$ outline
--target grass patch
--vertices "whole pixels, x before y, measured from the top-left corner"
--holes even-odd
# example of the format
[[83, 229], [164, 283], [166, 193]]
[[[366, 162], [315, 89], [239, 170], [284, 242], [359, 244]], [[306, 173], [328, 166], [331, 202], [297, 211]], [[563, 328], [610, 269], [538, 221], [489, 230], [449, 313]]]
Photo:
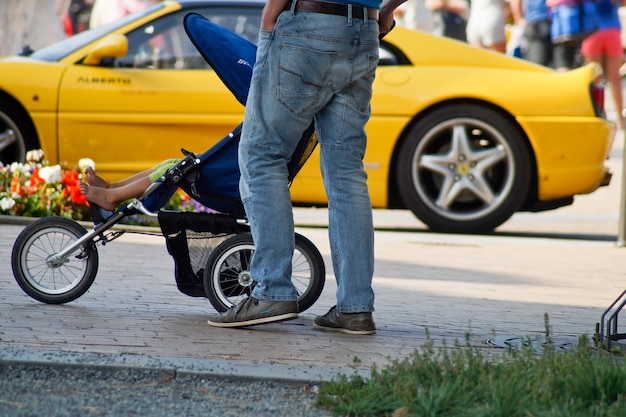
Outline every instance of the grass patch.
[[564, 352], [555, 350], [549, 343], [539, 355], [530, 347], [507, 350], [501, 354], [486, 356], [483, 350], [470, 346], [468, 334], [465, 343], [436, 348], [429, 336], [425, 345], [406, 359], [392, 361], [383, 369], [372, 368], [369, 377], [343, 375], [321, 386], [316, 405], [338, 416], [430, 417], [626, 417], [626, 368], [622, 357], [593, 347], [586, 335], [580, 338], [578, 345]]

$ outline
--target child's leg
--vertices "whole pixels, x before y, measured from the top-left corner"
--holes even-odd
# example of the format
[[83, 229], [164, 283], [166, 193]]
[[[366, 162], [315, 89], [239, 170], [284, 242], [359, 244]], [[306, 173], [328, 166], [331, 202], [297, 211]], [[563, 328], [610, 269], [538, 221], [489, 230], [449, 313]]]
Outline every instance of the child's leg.
[[[123, 187], [134, 183], [139, 181], [143, 181], [149, 178], [149, 175], [155, 170], [152, 168], [147, 170], [140, 172], [122, 180], [116, 182], [110, 183], [110, 187], [113, 188]], [[147, 188], [147, 186], [143, 189]]]
[[85, 170], [86, 182], [90, 185], [105, 189], [122, 187], [142, 179], [149, 176], [155, 169], [146, 170], [119, 181], [115, 182], [109, 182], [104, 179], [96, 174], [92, 167], [87, 167]]
[[129, 199], [138, 197], [150, 186], [151, 182], [148, 176], [143, 175], [133, 182], [128, 182], [124, 185], [112, 188], [103, 188], [91, 185], [84, 182], [79, 182], [79, 188], [88, 201], [92, 202], [107, 210], [112, 211], [122, 202]]
[[[180, 161], [180, 159], [168, 159], [160, 163], [154, 168], [140, 172], [120, 181], [110, 183], [95, 173], [92, 167], [86, 167], [85, 172], [86, 182], [79, 182], [79, 188], [87, 200], [107, 210], [112, 211], [122, 202], [129, 199], [139, 197], [147, 188], [170, 168]], [[155, 178], [151, 179], [151, 173]]]

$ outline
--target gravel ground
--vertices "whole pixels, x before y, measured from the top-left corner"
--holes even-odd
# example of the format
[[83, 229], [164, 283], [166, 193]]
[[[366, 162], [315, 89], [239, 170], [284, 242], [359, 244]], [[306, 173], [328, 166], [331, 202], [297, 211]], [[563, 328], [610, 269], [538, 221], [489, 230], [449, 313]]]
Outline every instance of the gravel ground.
[[173, 372], [145, 369], [118, 369], [76, 366], [59, 367], [44, 365], [0, 363], [0, 416], [13, 417], [73, 417], [140, 416], [161, 417], [182, 416], [186, 417], [237, 416], [272, 417], [329, 416], [328, 412], [315, 408], [317, 386], [311, 383], [239, 378], [188, 374], [177, 375]]

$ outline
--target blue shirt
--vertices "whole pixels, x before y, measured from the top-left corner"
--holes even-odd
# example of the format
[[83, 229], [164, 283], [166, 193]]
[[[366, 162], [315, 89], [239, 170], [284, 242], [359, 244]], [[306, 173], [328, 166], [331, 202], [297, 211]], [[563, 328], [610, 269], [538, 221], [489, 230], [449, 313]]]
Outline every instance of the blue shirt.
[[620, 6], [620, 1], [604, 0], [598, 0], [596, 3], [596, 15], [598, 26], [598, 30], [609, 29], [615, 28], [616, 29], [620, 29], [620, 22], [619, 18], [618, 9]]
[[379, 9], [381, 4], [381, 0], [332, 0], [332, 2], [339, 3], [348, 4], [352, 4], [361, 5], [365, 7], [370, 8]]
[[545, 0], [523, 0], [523, 9], [525, 12], [524, 20], [529, 23], [532, 22], [544, 20], [549, 20], [550, 16], [549, 12], [549, 8], [546, 4]]

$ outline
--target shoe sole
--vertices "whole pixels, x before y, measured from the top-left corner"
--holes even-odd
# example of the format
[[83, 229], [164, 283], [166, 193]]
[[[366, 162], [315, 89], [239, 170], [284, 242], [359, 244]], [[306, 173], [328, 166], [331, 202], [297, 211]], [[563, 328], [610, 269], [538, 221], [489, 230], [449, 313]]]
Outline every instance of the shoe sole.
[[334, 332], [339, 332], [347, 334], [358, 335], [371, 335], [376, 333], [376, 330], [353, 330], [345, 328], [327, 327], [319, 325], [314, 323], [313, 327], [320, 330]]
[[243, 321], [235, 322], [219, 322], [208, 320], [208, 324], [214, 327], [231, 328], [240, 327], [244, 327], [256, 325], [290, 320], [298, 318], [298, 313], [286, 313], [280, 315], [265, 317]]

